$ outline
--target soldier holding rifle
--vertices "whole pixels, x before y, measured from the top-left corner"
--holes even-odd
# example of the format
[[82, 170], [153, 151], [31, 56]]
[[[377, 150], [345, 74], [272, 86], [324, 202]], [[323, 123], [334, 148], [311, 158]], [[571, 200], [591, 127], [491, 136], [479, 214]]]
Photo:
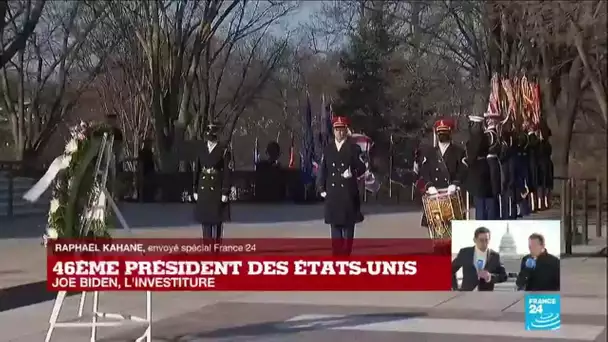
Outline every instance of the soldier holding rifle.
[[324, 150], [317, 177], [319, 192], [325, 201], [325, 223], [331, 226], [332, 249], [334, 255], [345, 255], [349, 256], [352, 252], [352, 248], [356, 224], [363, 221], [357, 178], [365, 173], [367, 167], [362, 160], [362, 150], [355, 142], [348, 138], [348, 118], [336, 115], [332, 120], [333, 131], [335, 140], [327, 145]]

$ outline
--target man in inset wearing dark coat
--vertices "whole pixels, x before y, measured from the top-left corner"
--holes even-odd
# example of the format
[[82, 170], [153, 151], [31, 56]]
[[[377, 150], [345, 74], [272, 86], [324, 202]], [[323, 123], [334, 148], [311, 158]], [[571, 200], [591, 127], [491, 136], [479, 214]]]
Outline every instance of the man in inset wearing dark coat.
[[560, 259], [553, 255], [549, 254], [545, 247], [545, 239], [543, 235], [535, 233], [529, 236], [529, 247], [530, 253], [522, 258], [521, 262], [520, 271], [516, 280], [516, 284], [519, 290], [528, 291], [560, 291]]
[[195, 218], [202, 226], [204, 243], [220, 243], [223, 233], [223, 222], [229, 220], [230, 216], [229, 198], [231, 187], [230, 151], [227, 145], [218, 141], [218, 136], [219, 126], [213, 122], [207, 128], [205, 135], [205, 145], [200, 148], [197, 152], [196, 161], [197, 165], [196, 174], [196, 193]]
[[334, 255], [344, 255], [349, 256], [352, 252], [352, 248], [356, 223], [362, 222], [364, 218], [362, 213], [357, 178], [365, 173], [366, 167], [361, 158], [362, 154], [361, 148], [347, 137], [348, 121], [346, 117], [336, 116], [332, 120], [333, 130], [335, 141], [329, 143], [325, 148], [318, 172], [317, 181], [320, 195], [325, 199], [324, 210], [325, 223], [331, 226], [332, 249]]
[[[501, 261], [499, 253], [489, 248], [491, 233], [486, 227], [480, 227], [475, 230], [473, 240], [475, 245], [471, 247], [461, 248], [456, 257], [452, 262], [452, 290], [471, 291], [476, 289], [479, 291], [494, 291], [495, 284], [504, 282], [509, 278]], [[461, 268], [463, 271], [463, 280], [459, 289], [456, 274]]]
[[[417, 186], [420, 191], [431, 195], [438, 193], [438, 189], [447, 188], [448, 193], [455, 193], [463, 181], [466, 171], [466, 165], [464, 161], [465, 155], [465, 150], [460, 146], [452, 142], [452, 132], [455, 126], [453, 121], [449, 119], [442, 119], [435, 122], [434, 127], [434, 139], [436, 140], [433, 148], [421, 148], [421, 155], [422, 161], [419, 168], [419, 179], [417, 182]], [[425, 228], [428, 224], [423, 212], [421, 225]]]

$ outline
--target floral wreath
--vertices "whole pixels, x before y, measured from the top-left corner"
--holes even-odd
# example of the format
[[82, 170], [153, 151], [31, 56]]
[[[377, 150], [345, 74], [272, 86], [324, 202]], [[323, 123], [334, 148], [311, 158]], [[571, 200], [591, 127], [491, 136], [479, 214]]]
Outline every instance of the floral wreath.
[[[48, 222], [46, 233], [43, 237], [45, 245], [48, 239], [67, 238], [95, 238], [110, 237], [105, 192], [95, 180], [96, 162], [104, 134], [110, 139], [113, 135], [112, 127], [104, 124], [90, 124], [82, 122], [70, 128], [70, 139], [67, 143], [63, 153], [59, 158], [62, 171], [54, 181], [48, 216]], [[85, 224], [89, 226], [88, 232], [84, 236], [80, 228]]]

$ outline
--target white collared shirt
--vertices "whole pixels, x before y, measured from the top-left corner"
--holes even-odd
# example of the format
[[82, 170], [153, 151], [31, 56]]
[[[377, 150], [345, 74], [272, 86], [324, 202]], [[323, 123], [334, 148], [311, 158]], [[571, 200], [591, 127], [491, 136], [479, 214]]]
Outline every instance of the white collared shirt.
[[339, 152], [344, 143], [346, 139], [345, 139], [341, 141], [335, 140], [336, 147]]
[[207, 143], [208, 151], [208, 152], [212, 152], [215, 147], [217, 146], [217, 142], [208, 141]]
[[474, 254], [473, 263], [476, 269], [478, 260], [482, 260], [482, 264], [481, 268], [483, 269], [485, 266], [487, 261], [487, 257], [489, 252], [489, 249], [485, 251], [482, 251], [475, 246], [474, 249]]
[[442, 157], [447, 149], [451, 144], [450, 142], [446, 142], [446, 143], [439, 142], [438, 144], [440, 149], [440, 150]]

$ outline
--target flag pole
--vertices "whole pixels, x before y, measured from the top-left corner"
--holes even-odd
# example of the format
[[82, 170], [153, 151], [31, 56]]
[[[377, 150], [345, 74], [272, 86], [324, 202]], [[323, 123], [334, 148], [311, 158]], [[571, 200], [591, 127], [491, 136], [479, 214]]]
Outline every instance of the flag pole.
[[389, 199], [392, 199], [392, 182], [393, 162], [393, 144], [394, 144], [393, 140], [393, 136], [391, 133], [390, 137], [389, 146], [389, 171], [388, 169], [389, 177], [389, 185], [388, 183], [389, 189]]

